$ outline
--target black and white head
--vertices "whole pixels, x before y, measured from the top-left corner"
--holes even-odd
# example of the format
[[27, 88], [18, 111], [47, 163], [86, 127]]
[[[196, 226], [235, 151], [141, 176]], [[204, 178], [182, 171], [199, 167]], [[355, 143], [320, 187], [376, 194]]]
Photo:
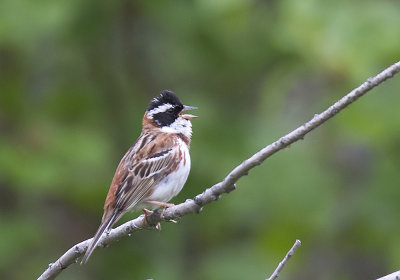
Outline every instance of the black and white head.
[[192, 131], [190, 119], [197, 117], [189, 114], [185, 114], [185, 111], [194, 109], [198, 109], [196, 107], [183, 105], [177, 96], [172, 91], [166, 90], [162, 90], [160, 95], [154, 98], [150, 103], [146, 111], [147, 118], [153, 121], [153, 124], [159, 128], [164, 132], [169, 133], [182, 133], [190, 138]]

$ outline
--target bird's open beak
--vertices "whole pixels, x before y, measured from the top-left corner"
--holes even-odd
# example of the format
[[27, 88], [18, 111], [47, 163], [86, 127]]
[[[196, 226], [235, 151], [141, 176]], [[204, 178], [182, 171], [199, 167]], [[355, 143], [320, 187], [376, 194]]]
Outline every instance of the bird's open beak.
[[194, 115], [188, 114], [182, 114], [186, 111], [191, 110], [198, 109], [197, 107], [184, 105], [184, 108], [181, 113], [181, 117], [188, 120], [195, 118], [199, 117]]

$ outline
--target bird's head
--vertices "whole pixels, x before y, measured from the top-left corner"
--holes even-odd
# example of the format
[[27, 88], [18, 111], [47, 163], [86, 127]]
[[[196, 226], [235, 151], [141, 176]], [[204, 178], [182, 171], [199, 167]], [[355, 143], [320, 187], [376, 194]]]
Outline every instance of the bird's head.
[[191, 124], [190, 120], [198, 116], [184, 113], [189, 110], [196, 109], [198, 108], [191, 106], [183, 105], [177, 96], [172, 91], [166, 90], [162, 90], [160, 95], [152, 99], [146, 111], [144, 119], [144, 123], [148, 123], [155, 127], [160, 128], [162, 132], [173, 133], [182, 133], [187, 136], [191, 137]]

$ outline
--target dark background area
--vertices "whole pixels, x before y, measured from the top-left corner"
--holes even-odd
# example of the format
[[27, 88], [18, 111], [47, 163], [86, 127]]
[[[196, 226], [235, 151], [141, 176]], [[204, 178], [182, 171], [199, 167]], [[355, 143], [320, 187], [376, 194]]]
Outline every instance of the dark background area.
[[[195, 113], [201, 117], [193, 121], [192, 170], [185, 188], [172, 202], [179, 203], [221, 180], [234, 167], [255, 152], [313, 117], [352, 89], [400, 58], [400, 4], [396, 1], [356, 1], [318, 0], [247, 1], [243, 0], [155, 1], [1, 0], [0, 9], [0, 279], [34, 279], [71, 246], [94, 235], [101, 218], [103, 203], [118, 161], [140, 133], [142, 116], [149, 101], [163, 89], [173, 89], [185, 104], [200, 107]], [[400, 233], [400, 151], [399, 76], [377, 88], [301, 141], [276, 154], [239, 181], [237, 190], [204, 208], [200, 215], [185, 216], [178, 225], [164, 223], [162, 232], [146, 230], [125, 238], [106, 249], [96, 250], [86, 266], [70, 266], [56, 279], [266, 279], [297, 238], [304, 243], [281, 275], [281, 279], [372, 279], [399, 269]], [[124, 220], [138, 216], [134, 213], [125, 216]]]

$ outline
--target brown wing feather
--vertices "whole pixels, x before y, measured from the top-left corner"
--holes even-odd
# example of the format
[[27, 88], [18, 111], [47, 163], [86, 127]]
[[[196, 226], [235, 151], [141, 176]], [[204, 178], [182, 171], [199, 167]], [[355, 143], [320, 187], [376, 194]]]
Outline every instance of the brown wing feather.
[[103, 233], [111, 228], [122, 216], [128, 209], [133, 207], [142, 201], [146, 195], [151, 191], [152, 186], [156, 185], [159, 181], [171, 172], [178, 163], [178, 158], [176, 150], [174, 146], [176, 139], [170, 135], [147, 133], [141, 134], [135, 143], [123, 157], [118, 166], [105, 201], [104, 208], [104, 212], [101, 223], [81, 262], [85, 264], [96, 247]]
[[105, 203], [103, 221], [113, 214], [111, 213], [117, 211], [123, 212], [141, 202], [145, 195], [151, 191], [151, 187], [157, 184], [164, 177], [171, 172], [172, 168], [178, 164], [178, 158], [175, 151], [174, 146], [175, 141], [177, 141], [176, 137], [171, 137], [171, 135], [157, 134], [146, 133], [141, 135], [134, 145], [130, 148], [120, 162], [111, 184]]
[[147, 195], [151, 192], [151, 188], [164, 178], [168, 174], [169, 174], [178, 161], [175, 150], [169, 149], [157, 157], [149, 157], [143, 161], [132, 167], [132, 172], [128, 176], [125, 183], [120, 189], [116, 196], [115, 207], [124, 211], [142, 202]]

